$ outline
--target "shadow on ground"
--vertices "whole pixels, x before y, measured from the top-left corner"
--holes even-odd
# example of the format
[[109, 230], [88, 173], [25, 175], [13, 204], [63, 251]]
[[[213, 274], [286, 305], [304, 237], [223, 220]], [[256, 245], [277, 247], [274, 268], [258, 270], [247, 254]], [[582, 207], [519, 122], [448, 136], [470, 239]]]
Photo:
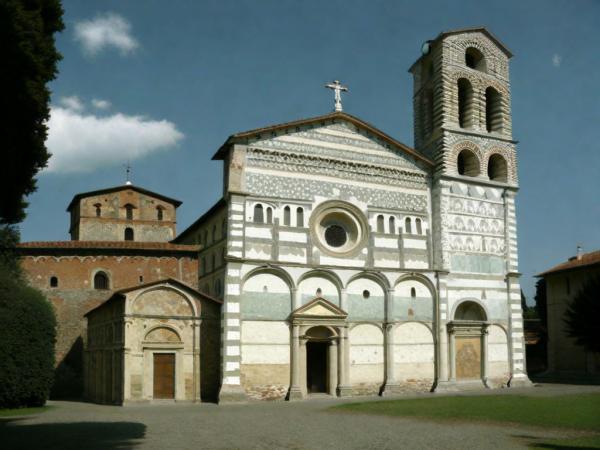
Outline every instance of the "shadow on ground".
[[37, 424], [31, 424], [23, 423], [23, 418], [0, 419], [0, 437], [1, 447], [7, 449], [29, 449], [38, 448], [63, 450], [80, 449], [93, 450], [134, 449], [145, 436], [146, 427], [143, 423], [129, 422], [84, 422]]
[[519, 435], [513, 436], [521, 441], [526, 443], [529, 449], [534, 450], [600, 450], [600, 434], [593, 434], [570, 438], [564, 437], [560, 439], [547, 439], [526, 435]]

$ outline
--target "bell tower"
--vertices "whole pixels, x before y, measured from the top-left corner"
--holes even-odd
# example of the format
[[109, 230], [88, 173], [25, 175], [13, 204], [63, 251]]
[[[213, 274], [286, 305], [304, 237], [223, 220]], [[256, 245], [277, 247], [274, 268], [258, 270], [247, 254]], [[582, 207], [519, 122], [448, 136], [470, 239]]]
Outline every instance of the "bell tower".
[[[435, 163], [432, 179], [432, 232], [434, 252], [434, 266], [440, 279], [440, 289], [438, 322], [440, 337], [441, 382], [456, 382], [456, 357], [453, 353], [453, 332], [459, 319], [456, 310], [466, 300], [478, 302], [483, 309], [486, 323], [506, 323], [508, 356], [508, 367], [513, 384], [520, 380], [529, 382], [526, 376], [518, 265], [515, 205], [514, 199], [518, 188], [515, 142], [512, 138], [512, 125], [510, 105], [509, 60], [513, 54], [486, 28], [471, 28], [445, 32], [422, 45], [420, 57], [410, 69], [414, 79], [414, 148]], [[489, 368], [483, 378], [492, 379], [497, 369]], [[488, 333], [482, 328], [483, 337]]]

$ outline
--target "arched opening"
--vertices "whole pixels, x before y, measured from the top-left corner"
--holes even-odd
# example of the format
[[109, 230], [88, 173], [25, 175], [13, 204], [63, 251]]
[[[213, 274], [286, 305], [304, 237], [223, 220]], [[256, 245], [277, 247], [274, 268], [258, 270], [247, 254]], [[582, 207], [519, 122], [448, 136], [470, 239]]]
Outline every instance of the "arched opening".
[[96, 217], [101, 217], [101, 204], [98, 203], [94, 205], [95, 207], [95, 213]]
[[159, 206], [157, 208], [157, 220], [162, 221], [163, 219], [163, 208]]
[[391, 234], [395, 234], [396, 230], [395, 229], [395, 219], [392, 215], [391, 217], [390, 215], [388, 223], [389, 227], [389, 233]]
[[382, 215], [378, 215], [377, 218], [377, 232], [380, 233], [384, 233], [384, 216]]
[[256, 204], [254, 207], [253, 222], [256, 223], [264, 223], [264, 215], [263, 206], [260, 204]]
[[472, 301], [465, 301], [459, 305], [455, 312], [454, 317], [455, 320], [466, 321], [487, 321], [487, 316], [484, 309], [477, 303]]
[[267, 222], [268, 224], [272, 224], [273, 222], [273, 213], [272, 208], [268, 207], [266, 213], [267, 211]]
[[479, 176], [479, 161], [475, 153], [469, 150], [465, 149], [458, 154], [457, 160], [457, 170], [459, 175], [472, 176]]
[[284, 213], [283, 222], [285, 226], [290, 226], [291, 220], [291, 211], [289, 206], [285, 206], [284, 211]]
[[488, 132], [501, 132], [503, 127], [502, 99], [502, 95], [495, 89], [491, 87], [488, 87], [485, 92], [486, 112], [486, 128]]
[[297, 214], [297, 219], [296, 226], [299, 227], [304, 227], [304, 213], [303, 208], [299, 207], [298, 207], [296, 212]]
[[421, 235], [422, 233], [422, 222], [420, 218], [416, 218], [415, 222], [416, 228], [416, 234]]
[[412, 234], [412, 222], [410, 217], [407, 217], [405, 220], [405, 233], [410, 234]]
[[306, 346], [307, 390], [310, 393], [324, 393], [329, 391], [328, 380], [328, 373], [331, 362], [328, 357], [330, 342], [332, 338], [332, 333], [330, 329], [322, 326], [316, 326], [308, 330], [306, 335], [308, 339]]
[[51, 278], [50, 276], [50, 287], [54, 288], [58, 287], [58, 278], [56, 276], [52, 276]]
[[125, 205], [126, 217], [127, 220], [133, 220], [133, 214], [134, 206], [130, 204], [126, 204], [128, 205]]
[[128, 227], [124, 229], [124, 240], [127, 241], [133, 241], [134, 239], [134, 231], [132, 228]]
[[488, 176], [490, 180], [503, 182], [507, 182], [508, 172], [507, 167], [507, 163], [505, 159], [502, 155], [498, 154], [493, 154], [488, 161]]
[[458, 114], [459, 126], [462, 128], [471, 128], [474, 124], [474, 98], [472, 84], [466, 79], [462, 78], [458, 80]]
[[485, 58], [483, 54], [477, 49], [473, 47], [468, 47], [465, 52], [465, 63], [467, 67], [480, 71], [485, 72], [487, 70]]
[[94, 289], [103, 290], [109, 289], [109, 280], [108, 275], [104, 272], [100, 271], [95, 274], [94, 279]]

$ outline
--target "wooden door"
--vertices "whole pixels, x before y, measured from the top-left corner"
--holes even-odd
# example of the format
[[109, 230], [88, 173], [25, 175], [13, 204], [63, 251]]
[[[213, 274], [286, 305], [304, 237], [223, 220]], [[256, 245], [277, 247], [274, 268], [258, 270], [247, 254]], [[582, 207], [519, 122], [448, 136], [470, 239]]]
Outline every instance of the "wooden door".
[[456, 337], [456, 375], [457, 379], [476, 379], [481, 378], [481, 337]]
[[153, 388], [153, 398], [158, 399], [174, 399], [175, 395], [175, 354], [154, 354], [154, 365]]

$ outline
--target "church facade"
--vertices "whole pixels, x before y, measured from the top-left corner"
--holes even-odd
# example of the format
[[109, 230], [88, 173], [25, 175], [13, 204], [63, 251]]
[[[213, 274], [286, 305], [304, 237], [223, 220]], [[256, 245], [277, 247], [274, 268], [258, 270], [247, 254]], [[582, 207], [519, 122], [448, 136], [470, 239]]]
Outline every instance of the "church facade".
[[340, 396], [424, 390], [442, 390], [527, 384], [518, 268], [515, 199], [518, 188], [515, 142], [511, 130], [509, 66], [510, 51], [484, 28], [447, 31], [423, 46], [422, 55], [410, 69], [414, 79], [414, 149], [399, 142], [364, 121], [341, 111], [339, 100], [331, 114], [235, 134], [226, 141], [213, 158], [224, 162], [223, 198], [174, 240], [175, 244], [199, 244], [199, 290], [223, 301], [221, 316], [221, 375], [220, 400], [302, 398], [314, 392]]

